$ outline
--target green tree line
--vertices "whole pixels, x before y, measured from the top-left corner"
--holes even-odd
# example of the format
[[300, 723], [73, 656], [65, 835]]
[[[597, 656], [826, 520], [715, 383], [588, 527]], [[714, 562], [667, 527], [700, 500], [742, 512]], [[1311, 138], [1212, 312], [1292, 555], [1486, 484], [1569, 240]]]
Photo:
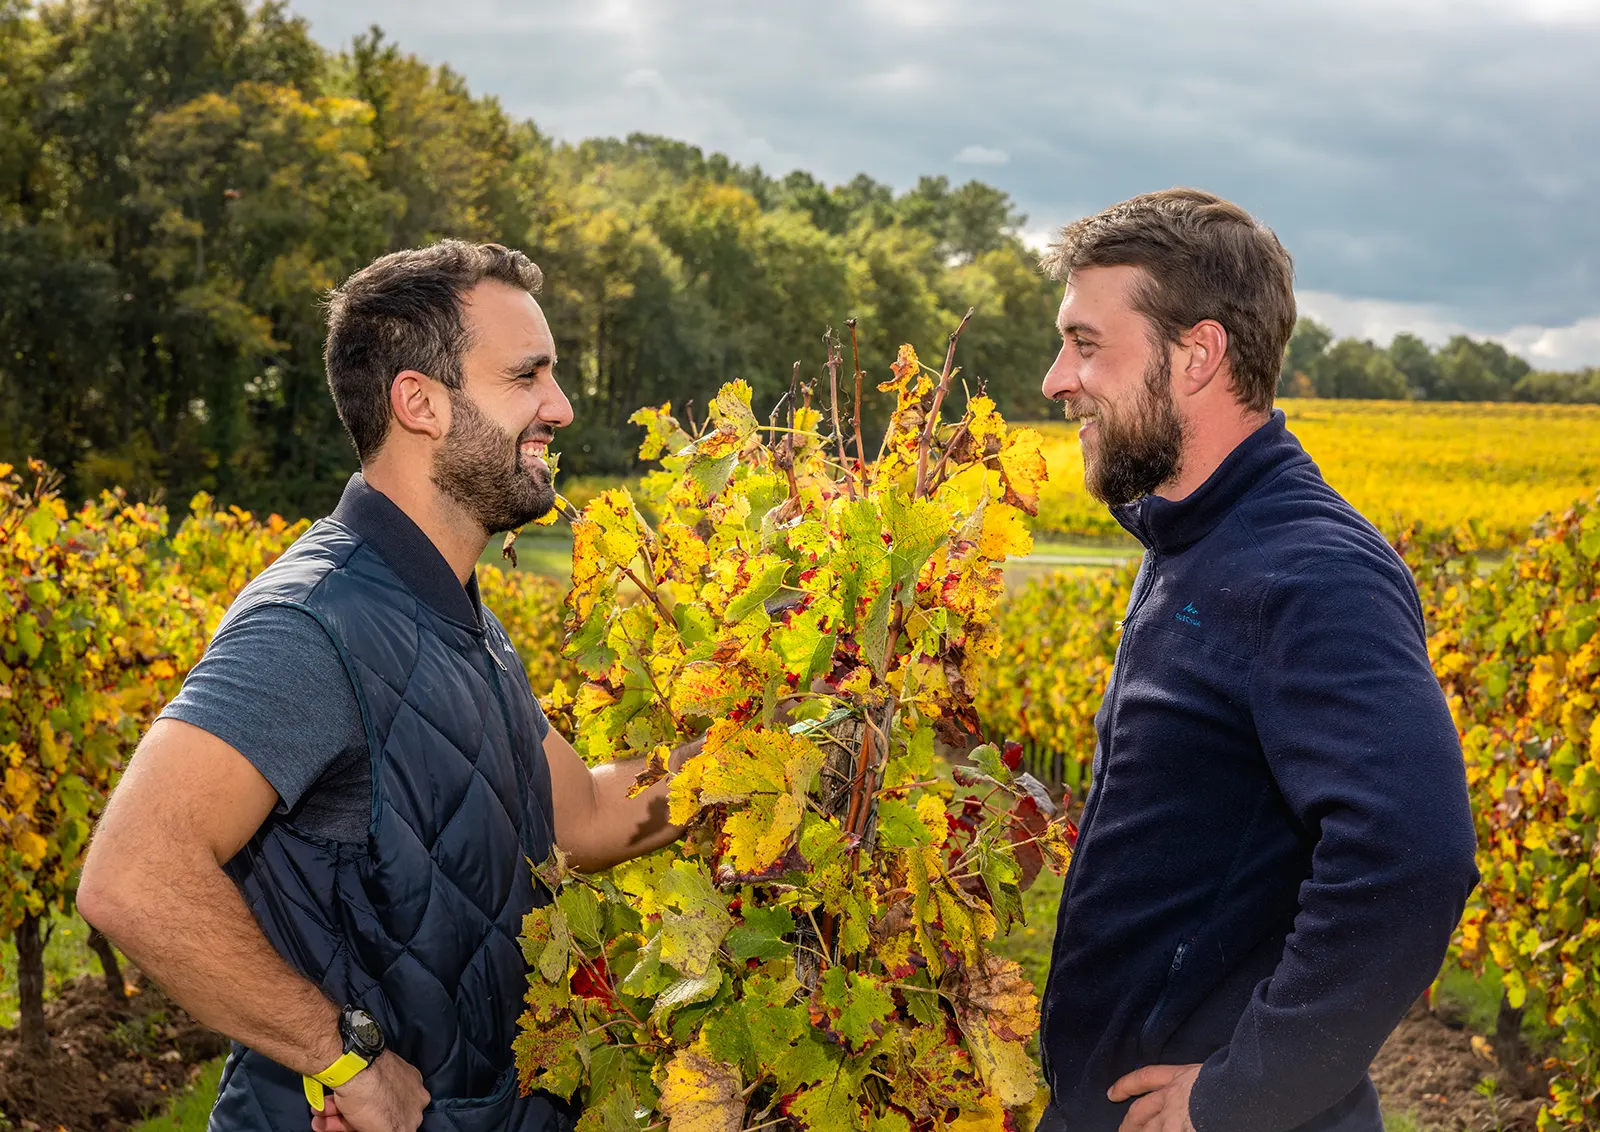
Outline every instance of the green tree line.
[[559, 440], [566, 472], [613, 472], [631, 467], [636, 436], [626, 417], [644, 403], [700, 404], [727, 380], [745, 378], [767, 406], [788, 390], [795, 360], [808, 381], [821, 377], [822, 331], [858, 317], [862, 360], [875, 384], [902, 340], [942, 357], [945, 337], [970, 305], [981, 312], [963, 338], [964, 377], [984, 382], [1004, 413], [1041, 415], [1038, 380], [1053, 351], [1055, 292], [1014, 234], [1022, 221], [1006, 194], [975, 181], [958, 187], [939, 176], [900, 193], [865, 176], [831, 187], [800, 171], [779, 179], [675, 141], [644, 135], [559, 144], [470, 89], [457, 72], [418, 61], [374, 30], [337, 54], [319, 47], [283, 5], [229, 0], [0, 0], [0, 461], [38, 455], [65, 473], [69, 498], [112, 485], [184, 499], [198, 489], [244, 505], [306, 515], [328, 507], [356, 462], [323, 386], [320, 300], [330, 286], [383, 252], [451, 236], [520, 246], [544, 268], [546, 307], [577, 421]]
[[1571, 371], [1540, 371], [1496, 342], [1457, 335], [1436, 349], [1411, 333], [1398, 333], [1387, 348], [1356, 338], [1335, 339], [1333, 331], [1310, 318], [1299, 319], [1286, 352], [1278, 391], [1285, 395], [1339, 398], [1600, 403], [1600, 368]]
[[[313, 515], [330, 506], [355, 460], [323, 386], [321, 300], [329, 288], [380, 253], [452, 235], [524, 248], [547, 273], [543, 296], [577, 421], [558, 441], [567, 473], [612, 473], [632, 468], [634, 408], [669, 401], [691, 416], [724, 381], [743, 377], [766, 407], [788, 390], [795, 360], [807, 381], [821, 378], [822, 332], [856, 317], [871, 388], [902, 341], [934, 359], [968, 306], [979, 311], [962, 338], [963, 379], [983, 383], [1008, 418], [1048, 416], [1037, 385], [1056, 347], [1053, 319], [1058, 296], [1016, 234], [1024, 219], [1001, 190], [929, 176], [901, 193], [864, 175], [830, 186], [799, 170], [780, 178], [670, 139], [641, 135], [561, 144], [471, 90], [457, 72], [418, 61], [374, 29], [337, 54], [319, 46], [282, 4], [226, 0], [0, 0], [0, 462], [38, 456], [64, 472], [69, 499], [110, 486], [183, 500], [199, 489], [252, 508]], [[1537, 375], [1497, 346], [1459, 339], [1436, 351], [1405, 335], [1384, 351], [1303, 323], [1285, 362], [1285, 391], [1334, 396], [1597, 399], [1595, 374]]]

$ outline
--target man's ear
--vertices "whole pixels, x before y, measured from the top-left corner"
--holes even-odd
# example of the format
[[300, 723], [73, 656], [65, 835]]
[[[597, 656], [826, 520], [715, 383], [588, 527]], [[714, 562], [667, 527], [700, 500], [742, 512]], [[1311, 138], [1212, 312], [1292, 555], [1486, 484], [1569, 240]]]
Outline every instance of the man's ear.
[[447, 433], [450, 425], [450, 410], [448, 392], [443, 385], [419, 371], [405, 369], [391, 381], [389, 392], [390, 406], [398, 424], [405, 431], [437, 440]]
[[1225, 371], [1228, 341], [1227, 332], [1217, 320], [1205, 319], [1196, 324], [1180, 339], [1185, 357], [1182, 371], [1176, 375], [1181, 390], [1188, 394], [1198, 393]]

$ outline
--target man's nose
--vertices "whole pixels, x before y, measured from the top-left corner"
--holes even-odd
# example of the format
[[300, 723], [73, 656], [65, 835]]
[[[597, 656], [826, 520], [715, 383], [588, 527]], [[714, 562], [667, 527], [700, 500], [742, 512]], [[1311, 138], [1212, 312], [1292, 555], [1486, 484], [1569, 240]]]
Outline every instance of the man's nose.
[[571, 424], [574, 414], [570, 401], [557, 382], [551, 380], [551, 395], [543, 401], [537, 415], [539, 420], [557, 428], [565, 427]]
[[1041, 388], [1043, 395], [1049, 400], [1060, 401], [1078, 390], [1080, 386], [1074, 364], [1067, 348], [1064, 344], [1043, 379]]

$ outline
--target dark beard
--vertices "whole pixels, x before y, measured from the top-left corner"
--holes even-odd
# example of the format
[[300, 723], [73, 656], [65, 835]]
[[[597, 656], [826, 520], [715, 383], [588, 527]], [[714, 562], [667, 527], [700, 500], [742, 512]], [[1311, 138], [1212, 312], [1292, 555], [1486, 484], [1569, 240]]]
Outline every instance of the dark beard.
[[555, 506], [555, 490], [548, 473], [530, 474], [521, 457], [521, 441], [548, 438], [549, 428], [535, 423], [518, 438], [510, 435], [487, 418], [465, 392], [450, 391], [452, 414], [451, 430], [434, 460], [430, 475], [432, 483], [464, 509], [489, 535], [514, 530], [549, 512]]
[[1098, 417], [1096, 453], [1092, 461], [1085, 452], [1085, 487], [1094, 496], [1111, 507], [1126, 504], [1150, 494], [1177, 477], [1181, 469], [1186, 432], [1171, 395], [1171, 366], [1169, 352], [1162, 346], [1145, 373], [1145, 382], [1129, 418], [1102, 411]]

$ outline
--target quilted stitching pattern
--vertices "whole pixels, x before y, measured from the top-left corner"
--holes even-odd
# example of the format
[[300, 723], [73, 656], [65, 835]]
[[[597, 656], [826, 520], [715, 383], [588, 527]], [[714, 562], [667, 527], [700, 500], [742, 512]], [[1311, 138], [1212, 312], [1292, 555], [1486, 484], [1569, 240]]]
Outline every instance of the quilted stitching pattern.
[[[572, 1113], [549, 1097], [519, 1097], [507, 1076], [526, 973], [517, 938], [523, 915], [544, 897], [533, 882], [525, 857], [543, 858], [551, 843], [548, 784], [532, 722], [536, 712], [526, 677], [493, 669], [484, 641], [421, 605], [379, 557], [344, 528], [325, 519], [247, 589], [228, 616], [263, 602], [292, 602], [319, 616], [346, 655], [376, 744], [374, 820], [367, 854], [339, 853], [270, 824], [231, 867], [270, 939], [287, 958], [319, 959], [307, 973], [336, 1001], [359, 1001], [380, 1019], [395, 1050], [418, 1067], [436, 1100], [423, 1124], [426, 1132], [533, 1132], [571, 1128]], [[309, 1127], [308, 1113], [297, 1088], [287, 1091], [274, 1073], [253, 1071], [261, 1059], [252, 1054], [231, 1063], [222, 1094], [242, 1094], [216, 1111], [232, 1113], [227, 1128]], [[489, 648], [504, 631], [488, 618]], [[238, 1114], [259, 1112], [265, 1124]]]

